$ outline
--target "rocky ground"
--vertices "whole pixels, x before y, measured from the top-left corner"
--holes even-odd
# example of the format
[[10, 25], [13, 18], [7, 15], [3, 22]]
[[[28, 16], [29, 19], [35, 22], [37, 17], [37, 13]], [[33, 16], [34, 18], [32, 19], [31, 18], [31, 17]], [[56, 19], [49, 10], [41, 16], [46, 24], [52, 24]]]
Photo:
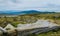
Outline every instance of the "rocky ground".
[[[44, 19], [44, 20], [49, 20], [50, 22], [56, 23], [56, 24], [60, 25], [60, 16], [59, 15], [54, 15], [54, 14], [53, 15], [48, 15], [48, 14], [47, 15], [46, 14], [43, 15], [43, 14], [42, 15], [41, 14], [40, 15], [39, 14], [37, 15], [35, 14], [35, 15], [21, 15], [16, 17], [0, 17], [0, 26], [4, 28], [9, 23], [12, 24], [13, 26], [17, 27], [18, 24], [31, 24], [34, 23], [38, 21], [38, 19]], [[59, 31], [51, 31], [47, 33], [39, 34], [37, 36], [60, 36], [59, 34], [60, 34], [59, 32], [60, 32], [60, 28]], [[9, 34], [8, 36], [17, 36], [17, 33], [15, 33], [16, 32], [16, 30], [10, 30], [7, 33], [3, 33], [3, 34], [7, 34], [7, 33]], [[55, 17], [55, 16], [58, 16], [58, 17]], [[1, 32], [0, 34], [2, 34]], [[13, 34], [14, 33], [14, 34]], [[12, 35], [11, 34], [12, 34]], [[1, 35], [2, 36], [2, 35]], [[34, 36], [34, 35], [33, 36]]]

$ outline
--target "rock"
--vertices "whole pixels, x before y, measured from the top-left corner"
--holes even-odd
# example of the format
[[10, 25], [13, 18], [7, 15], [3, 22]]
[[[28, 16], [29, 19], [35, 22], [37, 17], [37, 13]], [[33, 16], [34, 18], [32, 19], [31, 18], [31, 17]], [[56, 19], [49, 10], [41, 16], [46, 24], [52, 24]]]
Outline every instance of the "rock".
[[16, 28], [10, 24], [9, 24], [3, 29], [10, 30], [11, 30]]

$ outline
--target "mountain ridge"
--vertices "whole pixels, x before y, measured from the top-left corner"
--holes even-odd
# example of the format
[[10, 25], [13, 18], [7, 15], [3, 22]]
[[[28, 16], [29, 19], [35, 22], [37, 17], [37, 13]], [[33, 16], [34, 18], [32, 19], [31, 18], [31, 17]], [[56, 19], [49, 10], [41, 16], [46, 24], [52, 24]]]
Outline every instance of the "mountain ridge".
[[22, 14], [20, 15], [25, 14], [41, 14], [52, 13], [56, 13], [54, 12], [45, 12], [34, 10], [29, 10], [25, 11], [0, 11], [0, 14], [12, 15], [19, 15]]

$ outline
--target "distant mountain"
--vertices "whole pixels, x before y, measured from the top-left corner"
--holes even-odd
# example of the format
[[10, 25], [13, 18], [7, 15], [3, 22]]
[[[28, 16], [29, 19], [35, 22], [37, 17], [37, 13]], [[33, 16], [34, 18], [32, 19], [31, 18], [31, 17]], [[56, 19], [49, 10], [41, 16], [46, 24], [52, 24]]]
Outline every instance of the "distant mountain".
[[19, 15], [30, 14], [47, 14], [50, 13], [48, 14], [52, 13], [56, 13], [54, 12], [43, 12], [35, 10], [28, 10], [26, 11], [0, 11], [0, 15]]

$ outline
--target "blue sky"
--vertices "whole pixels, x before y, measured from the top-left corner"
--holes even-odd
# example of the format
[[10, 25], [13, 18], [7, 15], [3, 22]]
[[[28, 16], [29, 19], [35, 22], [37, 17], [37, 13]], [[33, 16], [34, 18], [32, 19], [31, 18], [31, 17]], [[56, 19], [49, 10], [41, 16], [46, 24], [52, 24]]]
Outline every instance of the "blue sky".
[[60, 11], [60, 0], [0, 0], [0, 11], [11, 10], [33, 10], [46, 11]]

